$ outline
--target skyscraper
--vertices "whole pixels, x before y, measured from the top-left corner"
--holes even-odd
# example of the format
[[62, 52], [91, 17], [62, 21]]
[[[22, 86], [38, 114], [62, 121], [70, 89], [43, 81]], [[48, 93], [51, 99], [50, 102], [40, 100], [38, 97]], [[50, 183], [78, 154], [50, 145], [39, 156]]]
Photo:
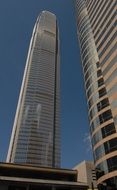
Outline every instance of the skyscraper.
[[47, 11], [43, 11], [38, 17], [33, 31], [28, 53], [26, 65], [22, 84], [19, 99], [13, 128], [7, 158], [7, 162], [10, 162], [24, 164], [30, 164], [40, 166], [56, 167], [60, 167], [60, 120], [59, 116], [60, 106], [60, 74], [59, 51], [59, 38], [57, 22], [55, 15]]
[[104, 183], [105, 184], [112, 187], [117, 188], [117, 17], [116, 13], [117, 5], [117, 0], [74, 0], [76, 13], [77, 29], [80, 47], [82, 64], [87, 101], [91, 135], [93, 152], [96, 170], [97, 172], [98, 184]]

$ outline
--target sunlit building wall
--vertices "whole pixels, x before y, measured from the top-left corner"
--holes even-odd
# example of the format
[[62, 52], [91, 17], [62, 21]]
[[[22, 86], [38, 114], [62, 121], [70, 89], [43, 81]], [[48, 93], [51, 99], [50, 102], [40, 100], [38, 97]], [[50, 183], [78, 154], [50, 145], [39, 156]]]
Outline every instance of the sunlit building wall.
[[74, 167], [73, 169], [77, 170], [78, 174], [78, 181], [86, 183], [90, 189], [98, 190], [97, 189], [96, 174], [93, 161], [84, 161], [86, 160], [83, 161]]
[[104, 183], [112, 187], [117, 187], [117, 11], [117, 0], [74, 0], [75, 6], [77, 26], [77, 30], [80, 47], [82, 64], [87, 101], [89, 118], [92, 143], [93, 152], [96, 170], [97, 172], [98, 184]]

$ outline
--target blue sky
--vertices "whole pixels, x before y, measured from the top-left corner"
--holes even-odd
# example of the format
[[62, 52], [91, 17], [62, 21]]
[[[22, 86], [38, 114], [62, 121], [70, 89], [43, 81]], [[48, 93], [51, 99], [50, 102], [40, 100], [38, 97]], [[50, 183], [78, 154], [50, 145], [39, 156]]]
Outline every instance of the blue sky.
[[53, 12], [57, 16], [59, 27], [60, 32], [61, 68], [61, 137], [62, 159], [62, 167], [67, 168], [71, 168], [80, 162], [85, 159], [87, 160], [92, 159], [89, 143], [87, 140], [87, 135], [89, 132], [89, 127], [88, 123], [86, 102], [85, 98], [83, 82], [83, 77], [80, 59], [79, 46], [78, 48], [77, 38], [75, 18], [73, 0], [9, 0], [0, 0], [0, 69], [0, 129], [0, 161], [5, 161], [7, 151], [14, 119], [21, 83], [30, 40], [32, 31], [37, 17], [42, 10], [47, 10]]

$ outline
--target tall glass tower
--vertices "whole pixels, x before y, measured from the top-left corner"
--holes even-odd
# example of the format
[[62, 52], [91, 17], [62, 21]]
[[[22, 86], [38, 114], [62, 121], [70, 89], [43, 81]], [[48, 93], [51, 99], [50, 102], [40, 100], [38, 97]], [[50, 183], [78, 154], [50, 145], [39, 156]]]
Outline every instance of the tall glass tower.
[[55, 15], [47, 11], [43, 11], [38, 17], [33, 31], [28, 53], [26, 65], [22, 84], [18, 104], [15, 119], [10, 142], [7, 158], [7, 162], [10, 162], [24, 164], [29, 164], [41, 166], [56, 167], [60, 167], [60, 118], [59, 114], [60, 110], [60, 74], [59, 51], [59, 38], [57, 22]]
[[77, 29], [80, 47], [82, 64], [87, 101], [91, 135], [93, 152], [96, 170], [97, 172], [97, 184], [105, 184], [113, 188], [117, 188], [117, 10], [117, 0], [74, 0], [76, 13]]

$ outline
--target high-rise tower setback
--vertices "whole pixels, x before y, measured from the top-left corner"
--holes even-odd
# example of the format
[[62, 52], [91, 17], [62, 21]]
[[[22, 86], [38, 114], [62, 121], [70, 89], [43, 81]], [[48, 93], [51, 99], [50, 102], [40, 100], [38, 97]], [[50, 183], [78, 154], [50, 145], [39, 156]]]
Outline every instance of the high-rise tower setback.
[[117, 187], [117, 16], [116, 12], [117, 6], [117, 0], [74, 0], [76, 13], [77, 29], [80, 47], [85, 86], [87, 100], [90, 125], [90, 129], [92, 142], [93, 152], [96, 170], [97, 171], [98, 185], [103, 183], [114, 188]]
[[56, 167], [60, 167], [60, 109], [60, 71], [59, 48], [59, 35], [56, 17], [55, 15], [47, 11], [43, 11], [39, 16], [34, 27], [30, 44], [28, 53], [27, 60], [22, 83], [19, 99], [14, 122], [8, 153], [7, 158], [7, 162], [10, 162], [24, 164], [30, 164], [39, 166]]

